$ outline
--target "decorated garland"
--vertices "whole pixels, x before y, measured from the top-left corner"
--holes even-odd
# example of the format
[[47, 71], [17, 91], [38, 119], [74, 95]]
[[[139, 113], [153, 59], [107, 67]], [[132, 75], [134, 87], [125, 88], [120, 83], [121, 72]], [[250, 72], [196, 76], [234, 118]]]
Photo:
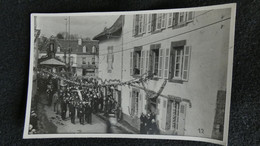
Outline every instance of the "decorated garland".
[[140, 84], [140, 83], [148, 81], [151, 77], [152, 76], [145, 76], [147, 73], [142, 74], [139, 79], [133, 79], [128, 81], [122, 82], [120, 80], [116, 79], [111, 79], [107, 80], [107, 79], [104, 80], [98, 77], [92, 77], [84, 78], [88, 80], [91, 79], [95, 79], [101, 81], [101, 83], [100, 84], [96, 83], [88, 83], [88, 84], [77, 81], [69, 80], [71, 79], [66, 79], [66, 78], [54, 73], [44, 70], [38, 70], [37, 73], [40, 74], [47, 74], [53, 76], [55, 78], [59, 78], [61, 80], [65, 81], [65, 82], [74, 84], [79, 86], [88, 87], [93, 87], [97, 86], [101, 87], [110, 86], [118, 86], [118, 85], [122, 86], [126, 85], [131, 86], [133, 84]]

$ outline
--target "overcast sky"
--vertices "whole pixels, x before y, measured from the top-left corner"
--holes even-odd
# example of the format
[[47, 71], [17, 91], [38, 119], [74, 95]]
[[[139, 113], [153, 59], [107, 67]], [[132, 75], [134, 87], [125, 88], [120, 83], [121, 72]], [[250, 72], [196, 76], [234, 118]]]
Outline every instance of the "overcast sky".
[[[73, 34], [79, 34], [77, 35], [83, 38], [90, 37], [91, 39], [96, 35], [103, 31], [104, 27], [110, 27], [116, 20], [119, 16], [119, 15], [109, 15], [104, 16], [70, 16], [70, 22], [71, 20], [70, 27], [70, 33]], [[47, 37], [49, 37], [52, 35], [56, 36], [58, 32], [66, 32], [66, 23], [65, 19], [69, 17], [63, 16], [38, 16], [37, 19], [37, 29], [41, 29], [41, 35], [43, 35]]]

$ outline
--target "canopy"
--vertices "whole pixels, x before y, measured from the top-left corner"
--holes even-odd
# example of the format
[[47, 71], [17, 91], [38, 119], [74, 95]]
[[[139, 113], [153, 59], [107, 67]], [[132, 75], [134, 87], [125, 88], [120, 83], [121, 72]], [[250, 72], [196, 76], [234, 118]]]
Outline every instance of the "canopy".
[[52, 58], [41, 62], [40, 65], [47, 65], [60, 66], [65, 66], [65, 63], [62, 62], [54, 58]]

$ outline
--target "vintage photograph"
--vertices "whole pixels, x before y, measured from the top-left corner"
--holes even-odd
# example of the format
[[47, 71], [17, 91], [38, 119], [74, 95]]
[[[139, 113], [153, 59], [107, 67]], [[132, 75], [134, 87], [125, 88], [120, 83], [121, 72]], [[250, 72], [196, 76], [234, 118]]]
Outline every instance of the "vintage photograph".
[[123, 12], [89, 13], [73, 13], [31, 14], [31, 54], [27, 106], [24, 134], [24, 138], [94, 137], [117, 137], [175, 139], [204, 141], [222, 144], [227, 144], [231, 92], [235, 18], [235, 4], [197, 8]]

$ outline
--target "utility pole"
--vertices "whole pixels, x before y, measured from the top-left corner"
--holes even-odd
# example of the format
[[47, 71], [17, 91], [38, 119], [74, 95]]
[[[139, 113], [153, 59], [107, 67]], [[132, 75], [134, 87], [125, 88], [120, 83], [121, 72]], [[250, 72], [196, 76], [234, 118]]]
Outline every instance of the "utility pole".
[[69, 19], [68, 32], [69, 30], [69, 41], [68, 39], [69, 43], [69, 51], [68, 49], [69, 53], [68, 51], [69, 55], [69, 62], [68, 61], [69, 65], [69, 73], [71, 73], [71, 60], [70, 59], [71, 59], [70, 55], [71, 57], [71, 53], [70, 40], [70, 15], [68, 19]]

